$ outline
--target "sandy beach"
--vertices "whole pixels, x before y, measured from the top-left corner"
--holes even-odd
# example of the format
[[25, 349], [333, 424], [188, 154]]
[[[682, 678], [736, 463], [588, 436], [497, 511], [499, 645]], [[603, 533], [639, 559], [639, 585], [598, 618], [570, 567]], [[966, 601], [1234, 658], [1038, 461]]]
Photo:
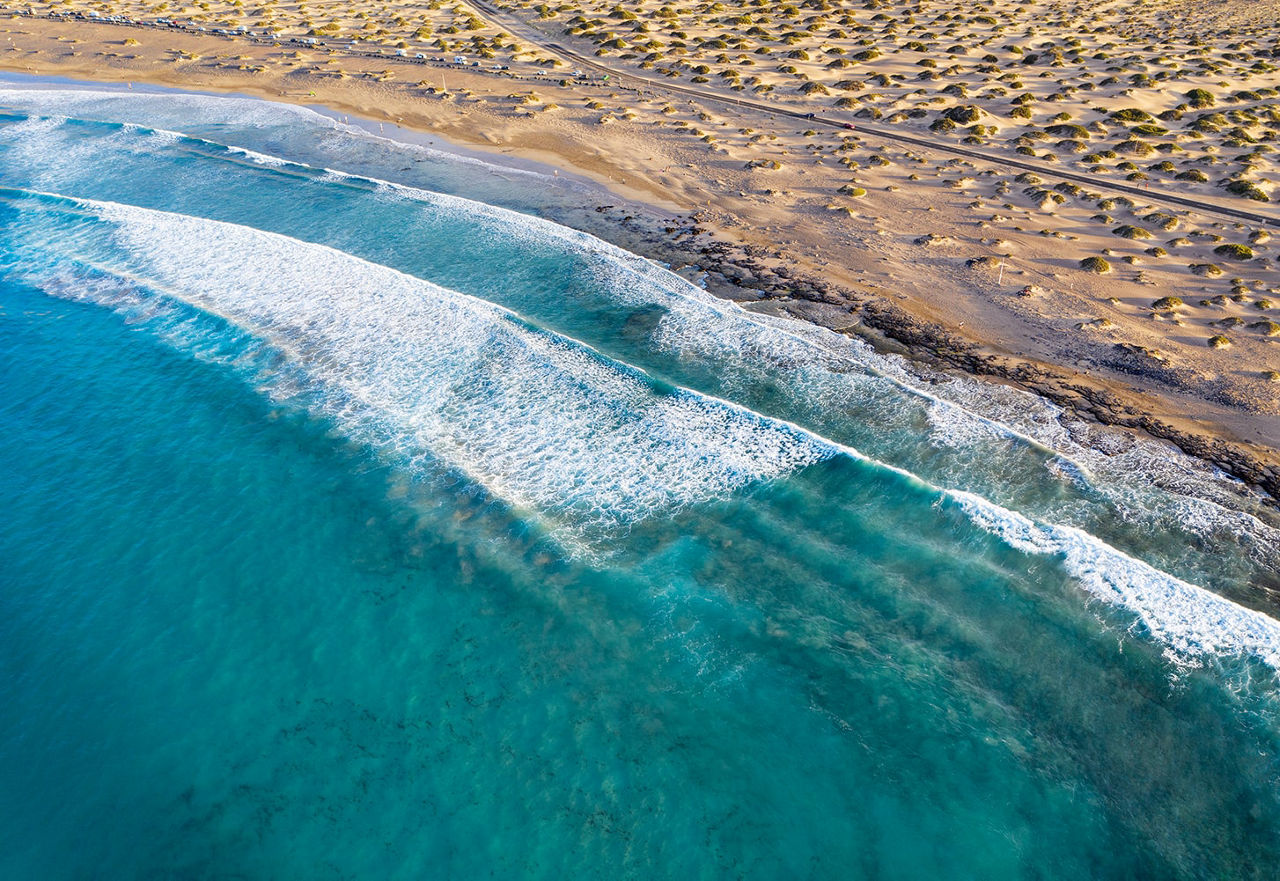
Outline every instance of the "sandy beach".
[[[845, 35], [784, 42], [813, 89], [781, 89], [794, 74], [773, 70], [750, 87], [744, 74], [710, 83], [727, 96], [746, 93], [794, 111], [847, 112], [852, 131], [807, 125], [805, 120], [590, 74], [468, 6], [416, 7], [353, 38], [358, 23], [379, 18], [358, 5], [344, 18], [318, 7], [269, 5], [277, 31], [259, 31], [262, 19], [212, 11], [203, 25], [183, 13], [115, 3], [114, 13], [140, 21], [191, 21], [182, 29], [48, 17], [51, 6], [36, 4], [33, 13], [0, 20], [0, 67], [15, 72], [238, 93], [309, 105], [437, 136], [496, 158], [544, 162], [607, 187], [619, 198], [590, 231], [705, 281], [708, 289], [752, 308], [795, 315], [929, 361], [1032, 389], [1097, 421], [1147, 431], [1280, 496], [1280, 229], [1232, 218], [1232, 210], [1280, 218], [1267, 188], [1276, 123], [1263, 109], [1278, 75], [1249, 51], [1248, 16], [1225, 23], [1241, 32], [1185, 45], [1188, 59], [1218, 51], [1253, 69], [1249, 99], [1210, 83], [1230, 72], [1185, 69], [1185, 82], [1119, 83], [1110, 112], [1132, 104], [1150, 109], [1151, 122], [1090, 121], [1085, 106], [1105, 103], [1095, 88], [1054, 100], [1068, 119], [1001, 117], [973, 102], [979, 82], [947, 91], [897, 88], [932, 53], [906, 47], [852, 62], [859, 26], [872, 27], [873, 11], [846, 12]], [[570, 48], [649, 77], [664, 61], [592, 40], [606, 30], [567, 23], [574, 16], [562, 6], [554, 29]], [[1194, 157], [1246, 168], [1258, 191], [1240, 197], [1183, 169]], [[1039, 37], [1055, 36], [1058, 61], [1095, 81], [1107, 78], [1108, 62], [1062, 44], [1066, 31], [1045, 23]], [[833, 107], [836, 78], [855, 66], [858, 82], [884, 77], [884, 94]], [[857, 130], [859, 122], [939, 139], [936, 151]], [[1197, 87], [1232, 118], [1198, 121], [1184, 96]], [[1003, 77], [971, 50], [951, 77]], [[535, 9], [502, 8], [534, 36], [553, 29]], [[1052, 176], [1088, 168], [1095, 152], [1096, 185], [1087, 188]], [[1109, 41], [1124, 44], [1122, 6], [1110, 4]], [[715, 22], [679, 19], [686, 47]], [[1045, 165], [1042, 175], [1001, 164], [1004, 155]], [[942, 148], [963, 143], [991, 159], [963, 158]], [[687, 54], [679, 82], [694, 83], [697, 59]], [[1201, 12], [1219, 22], [1230, 10], [1217, 5]], [[1200, 211], [1161, 197], [1197, 198]], [[1004, 80], [1006, 108], [1020, 88]], [[839, 65], [814, 59], [819, 43]], [[670, 234], [691, 220], [697, 235]], [[1175, 123], [1199, 137], [1174, 138]]]

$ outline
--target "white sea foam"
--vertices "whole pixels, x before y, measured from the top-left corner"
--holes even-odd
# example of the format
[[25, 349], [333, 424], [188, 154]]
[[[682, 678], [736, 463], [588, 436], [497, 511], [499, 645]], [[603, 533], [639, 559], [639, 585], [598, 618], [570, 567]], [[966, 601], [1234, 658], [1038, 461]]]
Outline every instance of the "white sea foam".
[[[1240, 484], [1158, 443], [1140, 443], [1118, 456], [1076, 442], [1067, 427], [1067, 413], [1043, 400], [969, 380], [919, 376], [920, 370], [896, 358], [879, 355], [858, 341], [804, 323], [754, 314], [715, 298], [662, 267], [586, 234], [541, 219], [472, 201], [364, 177], [395, 198], [413, 199], [453, 216], [463, 216], [499, 240], [527, 240], [539, 247], [555, 246], [580, 258], [599, 284], [619, 303], [658, 304], [666, 310], [652, 343], [684, 357], [730, 359], [746, 365], [763, 363], [789, 370], [797, 390], [820, 407], [841, 407], [854, 398], [871, 418], [901, 419], [904, 414], [897, 392], [917, 397], [933, 428], [933, 442], [958, 450], [968, 449], [993, 464], [1018, 453], [999, 450], [1000, 439], [1044, 451], [1049, 472], [1075, 482], [1085, 481], [1120, 508], [1120, 517], [1145, 517], [1153, 482], [1171, 495], [1157, 507], [1174, 508], [1183, 528], [1202, 536], [1232, 532], [1249, 536], [1248, 551], [1262, 565], [1280, 566], [1280, 534], [1249, 512], [1256, 503], [1241, 492]], [[299, 125], [351, 134], [334, 119], [305, 108], [255, 100], [195, 95], [162, 95], [98, 91], [2, 89], [0, 102], [46, 115], [52, 112], [122, 120], [142, 114], [153, 125], [180, 119], [187, 123], [226, 121], [245, 126]], [[60, 119], [31, 120], [29, 133], [18, 140], [44, 155], [45, 178], [56, 167], [73, 167], [87, 158], [73, 149], [57, 151], [52, 164], [39, 136], [60, 125]], [[278, 165], [286, 160], [232, 147], [262, 165]], [[323, 179], [361, 179], [336, 170], [325, 172]], [[1063, 517], [1074, 515], [1069, 500], [1055, 511]], [[1015, 398], [1002, 406], [1002, 396]]]
[[1106, 603], [1125, 608], [1136, 615], [1149, 634], [1165, 644], [1169, 658], [1179, 664], [1195, 663], [1207, 655], [1231, 656], [1251, 655], [1280, 671], [1280, 622], [1156, 569], [1121, 552], [1084, 531], [1069, 526], [1040, 524], [970, 493], [952, 491], [947, 494], [958, 503], [974, 523], [999, 537], [1003, 542], [1023, 552], [1056, 557], [1087, 591]]
[[[232, 124], [241, 128], [306, 130], [313, 139], [339, 134], [347, 141], [378, 146], [392, 151], [474, 167], [506, 177], [550, 178], [546, 173], [489, 162], [480, 157], [442, 150], [405, 140], [396, 140], [305, 107], [250, 98], [177, 92], [153, 93], [138, 91], [0, 87], [0, 105], [46, 116], [56, 114], [71, 118], [141, 124], [159, 129], [179, 129], [211, 125]], [[284, 162], [264, 154], [247, 151], [256, 162], [259, 158]]]
[[[123, 148], [139, 140], [138, 127], [130, 130], [120, 126], [95, 143], [68, 139], [60, 131], [71, 121], [65, 115], [32, 116], [22, 121], [0, 126], [0, 141], [6, 145], [6, 163], [22, 169], [39, 188], [56, 189], [64, 182], [101, 162], [103, 152], [117, 146]], [[163, 150], [164, 144], [153, 140], [153, 147]]]
[[990, 426], [989, 422], [975, 419], [966, 411], [952, 403], [939, 399], [932, 402], [928, 409], [928, 417], [931, 429], [930, 436], [933, 443], [944, 446], [966, 448], [976, 443], [993, 441], [1000, 437], [999, 433]]
[[153, 127], [152, 120], [170, 120], [172, 124], [156, 123], [161, 128], [180, 128], [185, 124], [232, 122], [238, 125], [267, 127], [300, 122], [318, 128], [338, 129], [341, 123], [306, 107], [256, 99], [177, 92], [152, 93], [140, 91], [116, 91], [101, 89], [0, 87], [0, 105], [43, 115], [59, 114], [66, 117], [140, 123]]
[[[1077, 419], [1052, 402], [1023, 391], [1004, 386], [994, 386], [966, 377], [947, 377], [936, 384], [937, 395], [967, 409], [982, 407], [998, 419], [1087, 465], [1091, 490], [1112, 504], [1115, 516], [1136, 522], [1156, 517], [1205, 540], [1228, 536], [1259, 565], [1273, 571], [1280, 570], [1280, 529], [1263, 521], [1260, 500], [1237, 481], [1206, 462], [1184, 455], [1161, 441], [1102, 428]], [[1041, 515], [1051, 518], [1069, 516], [1072, 501], [1065, 499]]]
[[[111, 250], [97, 258], [192, 307], [225, 318], [286, 354], [290, 370], [302, 373], [311, 403], [357, 439], [398, 452], [410, 464], [423, 454], [452, 465], [512, 503], [548, 513], [581, 537], [597, 528], [614, 530], [643, 517], [731, 493], [752, 482], [768, 480], [839, 453], [871, 462], [856, 450], [720, 400], [688, 391], [658, 392], [640, 373], [602, 358], [585, 346], [530, 327], [507, 310], [322, 246], [239, 226], [115, 204], [78, 201], [112, 225]], [[902, 469], [872, 461], [928, 495], [952, 498], [976, 524], [1020, 551], [1057, 558], [1091, 595], [1131, 612], [1179, 664], [1210, 654], [1251, 655], [1280, 670], [1280, 622], [1153, 568], [1077, 528], [1033, 520], [971, 493], [939, 488]], [[147, 297], [132, 289], [74, 279], [81, 296], [134, 312], [148, 308]], [[271, 389], [284, 394], [296, 379], [286, 370]], [[73, 247], [90, 248], [89, 241], [76, 237]], [[72, 254], [81, 264], [95, 255]]]
[[259, 165], [266, 167], [286, 167], [295, 164], [281, 158], [240, 147], [234, 146], [228, 146], [227, 148], [230, 153], [237, 156], [242, 156]]
[[[620, 303], [656, 303], [667, 309], [652, 342], [680, 355], [734, 359], [745, 364], [762, 359], [792, 371], [799, 391], [823, 407], [841, 407], [851, 398], [859, 399], [875, 418], [900, 418], [901, 402], [850, 367], [919, 398], [934, 429], [934, 443], [954, 448], [971, 447], [995, 465], [1006, 458], [998, 448], [999, 437], [1046, 452], [1049, 473], [1088, 483], [1117, 506], [1121, 517], [1142, 517], [1149, 508], [1152, 483], [1170, 495], [1155, 507], [1176, 508], [1175, 516], [1187, 530], [1203, 536], [1233, 532], [1250, 536], [1249, 551], [1259, 563], [1280, 569], [1280, 533], [1254, 516], [1256, 504], [1236, 481], [1157, 442], [1140, 442], [1118, 455], [1078, 443], [1073, 436], [1073, 420], [1058, 407], [1033, 396], [970, 380], [926, 375], [901, 359], [879, 355], [858, 341], [798, 322], [753, 314], [715, 298], [654, 263], [573, 229], [493, 206], [366, 178], [401, 197], [414, 199], [456, 216], [465, 216], [501, 240], [526, 239], [543, 248], [552, 244], [583, 259], [598, 282]], [[152, 94], [98, 90], [0, 88], [0, 103], [48, 117], [56, 115], [123, 121], [145, 119], [149, 125], [227, 123], [245, 127], [298, 127], [363, 139], [376, 137], [307, 108], [249, 99], [179, 93]], [[73, 149], [49, 152], [36, 136], [60, 124], [58, 119], [30, 120], [28, 137], [19, 138], [41, 153], [41, 167], [66, 166], [88, 160]], [[245, 150], [256, 161], [266, 165], [286, 161]], [[1072, 503], [1066, 501], [1056, 514], [1070, 516]], [[400, 144], [408, 152], [428, 149]], [[328, 178], [351, 177], [333, 170]], [[57, 189], [50, 177], [46, 189]]]
[[[917, 395], [933, 430], [932, 440], [947, 447], [980, 449], [995, 469], [1004, 458], [999, 448], [1001, 437], [1054, 452], [1048, 467], [1074, 480], [1087, 479], [1097, 493], [1111, 502], [1118, 517], [1137, 521], [1157, 516], [1192, 534], [1211, 539], [1233, 535], [1260, 566], [1280, 568], [1280, 533], [1252, 513], [1253, 500], [1226, 476], [1157, 442], [1138, 440], [1110, 451], [1077, 441], [1076, 432], [1087, 430], [1054, 405], [1032, 396], [965, 379], [920, 378], [918, 370], [895, 358], [878, 355], [859, 342], [798, 322], [752, 314], [708, 295], [665, 269], [584, 233], [493, 206], [373, 180], [394, 197], [413, 199], [452, 215], [464, 216], [499, 239], [524, 239], [541, 248], [551, 245], [577, 256], [618, 303], [657, 304], [665, 308], [653, 344], [690, 358], [713, 358], [789, 371], [797, 389], [822, 406], [840, 406], [852, 397], [883, 412], [886, 419], [900, 414], [902, 401], [891, 390]], [[103, 145], [76, 145], [50, 152], [47, 141], [69, 116], [118, 120], [143, 111], [149, 126], [222, 119], [249, 126], [314, 125], [316, 130], [341, 131], [336, 121], [302, 108], [257, 101], [200, 96], [140, 95], [101, 92], [0, 90], [0, 104], [27, 106], [40, 117], [2, 127], [14, 149], [28, 149], [44, 177], [61, 168], [75, 169], [95, 160]], [[1088, 523], [1092, 514], [1069, 496], [1037, 512], [1038, 517]], [[241, 155], [267, 166], [285, 162], [247, 149]], [[514, 476], [504, 492], [521, 498], [521, 479]], [[153, 139], [160, 148], [172, 135], [161, 129]], [[495, 488], [503, 485], [498, 475], [488, 478]], [[124, 130], [119, 137], [136, 137], [136, 132]], [[352, 178], [336, 170], [331, 177]]]
[[574, 524], [617, 525], [694, 502], [721, 497], [754, 481], [769, 479], [832, 455], [834, 448], [789, 426], [771, 422], [738, 407], [681, 390], [660, 394], [641, 374], [608, 362], [584, 346], [529, 327], [506, 310], [334, 250], [243, 227], [115, 204], [84, 202], [116, 226], [115, 241], [128, 250], [131, 271], [198, 308], [221, 316], [284, 349], [323, 391], [320, 407], [354, 434], [376, 433], [378, 444], [394, 444], [408, 458], [424, 453], [453, 465], [512, 503], [545, 511], [571, 512]]
[[[1044, 453], [1048, 473], [1106, 500], [1117, 518], [1180, 531], [1205, 539], [1237, 541], [1256, 565], [1280, 569], [1280, 531], [1257, 517], [1257, 503], [1238, 482], [1159, 443], [1138, 441], [1119, 451], [1102, 450], [1109, 435], [1084, 445], [1075, 439], [1079, 424], [1060, 408], [1034, 396], [966, 379], [928, 375], [901, 359], [880, 355], [859, 341], [801, 322], [750, 313], [733, 304], [717, 299], [660, 266], [579, 231], [494, 206], [334, 170], [316, 171], [321, 180], [368, 182], [386, 197], [415, 201], [432, 210], [469, 221], [477, 239], [490, 235], [496, 242], [527, 241], [537, 249], [555, 248], [577, 259], [603, 292], [619, 304], [660, 305], [664, 312], [650, 343], [683, 359], [732, 365], [722, 372], [728, 393], [749, 389], [751, 371], [783, 372], [796, 394], [817, 412], [840, 411], [856, 401], [860, 419], [883, 423], [885, 430], [910, 430], [913, 412], [929, 420], [933, 444], [950, 449], [966, 467], [954, 472], [964, 488], [1000, 496], [1003, 476], [1027, 464], [1020, 459], [1028, 448]], [[90, 113], [113, 119], [143, 107], [153, 118], [181, 113], [196, 121], [236, 117], [237, 124], [281, 125], [281, 118], [336, 129], [334, 121], [306, 109], [251, 101], [185, 95], [175, 111], [169, 95], [136, 96], [96, 92], [19, 93], [41, 112]], [[3, 127], [13, 149], [27, 152], [42, 188], [55, 189], [64, 175], [92, 165], [101, 146], [74, 142], [50, 151], [48, 143], [66, 117], [56, 116]], [[1070, 493], [1037, 507], [1037, 516], [1094, 528], [1098, 507], [1084, 504]], [[285, 160], [238, 148], [227, 148], [265, 166], [285, 165]], [[904, 406], [903, 393], [920, 401], [918, 407]]]

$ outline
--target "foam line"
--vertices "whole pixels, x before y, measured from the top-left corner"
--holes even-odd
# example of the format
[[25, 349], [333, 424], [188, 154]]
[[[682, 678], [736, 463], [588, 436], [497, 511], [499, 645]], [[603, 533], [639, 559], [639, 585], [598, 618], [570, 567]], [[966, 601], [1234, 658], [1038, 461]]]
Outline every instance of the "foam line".
[[[1091, 595], [1132, 612], [1175, 661], [1186, 663], [1209, 654], [1251, 655], [1280, 671], [1280, 623], [1134, 559], [1077, 528], [1040, 523], [970, 493], [947, 490], [803, 428], [688, 389], [662, 390], [640, 370], [610, 361], [580, 343], [537, 329], [510, 311], [329, 248], [233, 224], [115, 204], [20, 191], [19, 205], [33, 196], [69, 214], [90, 214], [106, 222], [107, 235], [41, 238], [35, 250], [72, 246], [93, 252], [84, 256], [163, 289], [196, 309], [221, 316], [285, 352], [317, 391], [318, 409], [358, 440], [395, 450], [411, 461], [425, 453], [449, 463], [513, 504], [558, 514], [571, 529], [620, 528], [637, 519], [727, 495], [753, 482], [771, 480], [842, 453], [900, 476], [927, 498], [953, 500], [975, 524], [1021, 552], [1057, 558]], [[90, 297], [111, 306], [111, 298], [82, 285]], [[38, 271], [29, 255], [20, 255], [29, 272]]]
[[[752, 482], [770, 479], [833, 455], [833, 449], [794, 429], [766, 420], [744, 409], [682, 389], [661, 390], [641, 371], [608, 361], [588, 347], [533, 327], [508, 310], [328, 248], [245, 227], [111, 203], [74, 200], [114, 226], [113, 244], [124, 248], [126, 271], [204, 311], [215, 314], [294, 354], [292, 360], [321, 391], [319, 408], [353, 435], [381, 447], [390, 444], [411, 458], [424, 452], [455, 467], [517, 506], [565, 513], [573, 524], [615, 527], [655, 513], [727, 495]], [[111, 255], [92, 254], [103, 265]]]
[[494, 174], [523, 176], [544, 179], [551, 176], [537, 171], [501, 165], [479, 158], [385, 137], [304, 106], [266, 101], [260, 99], [178, 92], [163, 93], [123, 92], [84, 89], [0, 88], [0, 106], [24, 109], [45, 116], [49, 107], [59, 110], [64, 118], [120, 124], [112, 105], [127, 105], [129, 118], [134, 119], [141, 113], [151, 113], [157, 131], [164, 131], [170, 126], [186, 126], [232, 122], [240, 126], [266, 129], [290, 125], [302, 125], [316, 131], [336, 133], [431, 158], [482, 168]]
[[1280, 670], [1280, 622], [1163, 572], [1125, 554], [1084, 531], [1068, 526], [1038, 523], [968, 492], [946, 491], [976, 524], [1000, 538], [1006, 544], [1025, 553], [1056, 557], [1090, 594], [1107, 603], [1133, 611], [1149, 634], [1166, 645], [1166, 655], [1176, 663], [1185, 664], [1209, 655], [1230, 656], [1252, 655], [1274, 669]]
[[[774, 348], [790, 347], [796, 360], [812, 362], [831, 357], [853, 365], [928, 403], [956, 406], [881, 366], [872, 351], [841, 336], [829, 335], [843, 344], [839, 352], [817, 340], [812, 330], [799, 322], [750, 313], [735, 304], [714, 297], [652, 261], [618, 248], [596, 237], [550, 221], [484, 203], [366, 176], [343, 174], [344, 179], [362, 181], [419, 202], [490, 225], [501, 236], [511, 239], [527, 239], [541, 245], [554, 240], [577, 253], [597, 259], [597, 272], [622, 299], [645, 296], [645, 302], [658, 301], [668, 309], [657, 343], [673, 348], [706, 347], [712, 338], [710, 321], [719, 332], [721, 351], [733, 347], [724, 345], [724, 333], [739, 337], [744, 324], [770, 335]], [[1065, 460], [1078, 474], [1089, 475], [1088, 466], [1034, 437], [967, 408], [964, 415], [996, 433], [1026, 445], [1046, 455]], [[100, 101], [151, 99], [168, 96], [50, 90], [67, 111]], [[183, 136], [246, 156], [263, 166], [311, 166], [191, 136]], [[301, 107], [286, 105], [309, 121], [313, 117], [354, 134], [377, 140], [387, 140]], [[224, 108], [217, 102], [231, 101], [261, 105], [250, 99], [227, 99], [209, 96], [189, 96], [205, 111]], [[12, 95], [22, 95], [25, 90], [0, 90], [0, 103], [9, 104]], [[262, 108], [254, 107], [250, 119], [256, 119]], [[324, 169], [331, 179], [340, 173]]]
[[[744, 325], [768, 336], [768, 348], [799, 363], [851, 365], [929, 403], [928, 419], [956, 436], [936, 441], [956, 447], [966, 440], [981, 442], [988, 431], [1017, 441], [1053, 458], [1048, 470], [1095, 491], [1130, 513], [1149, 485], [1134, 486], [1130, 476], [1137, 470], [1171, 494], [1156, 504], [1181, 507], [1180, 522], [1204, 535], [1220, 532], [1251, 537], [1246, 550], [1260, 565], [1273, 566], [1280, 557], [1277, 531], [1241, 508], [1255, 504], [1241, 496], [1239, 485], [1160, 444], [1144, 444], [1140, 457], [1128, 456], [1121, 463], [1074, 442], [1058, 421], [1062, 409], [1022, 393], [1016, 406], [1001, 408], [993, 402], [999, 388], [958, 379], [925, 388], [897, 358], [879, 356], [861, 343], [814, 326], [753, 313], [710, 296], [664, 268], [582, 232], [502, 208], [338, 171], [318, 170], [320, 179], [357, 181], [398, 191], [402, 196], [489, 223], [500, 237], [554, 241], [596, 262], [594, 269], [618, 299], [662, 303], [668, 311], [654, 339], [660, 346], [712, 355], [743, 349]], [[87, 90], [0, 89], [0, 102], [29, 108], [31, 113], [47, 113], [50, 105], [67, 113], [120, 115], [114, 105], [124, 104], [132, 116], [145, 109], [155, 119], [170, 119], [177, 125], [232, 121], [241, 127], [280, 127], [282, 115], [308, 126], [362, 138], [375, 137], [305, 107], [248, 99], [180, 93], [157, 95]], [[309, 170], [313, 167], [246, 150], [244, 156], [267, 167], [285, 163]], [[1028, 424], [1024, 414], [1049, 407], [1057, 414], [1048, 421]], [[200, 138], [190, 138], [231, 152], [240, 149]], [[440, 154], [454, 162], [479, 162], [468, 157]], [[395, 142], [406, 150], [434, 151]]]

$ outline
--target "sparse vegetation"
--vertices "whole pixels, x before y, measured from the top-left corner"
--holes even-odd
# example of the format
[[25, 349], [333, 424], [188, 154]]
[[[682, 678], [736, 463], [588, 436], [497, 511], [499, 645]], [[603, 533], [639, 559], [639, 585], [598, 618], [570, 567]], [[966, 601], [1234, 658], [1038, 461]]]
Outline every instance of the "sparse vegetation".
[[[1274, 40], [1203, 27], [1208, 12], [1169, 17], [1165, 4], [1111, 6], [1039, 3], [958, 10], [935, 0], [876, 0], [673, 4], [650, 0], [623, 7], [610, 0], [558, 4], [505, 0], [499, 5], [548, 37], [612, 68], [775, 106], [789, 115], [740, 112], [675, 93], [633, 91], [625, 78], [602, 83], [594, 69], [569, 75], [565, 63], [460, 4], [428, 0], [421, 6], [355, 6], [322, 0], [295, 7], [243, 5], [239, 0], [201, 0], [177, 13], [137, 0], [103, 0], [112, 9], [142, 18], [181, 15], [212, 29], [230, 21], [282, 37], [352, 40], [359, 50], [469, 68], [466, 74], [444, 71], [453, 91], [445, 93], [435, 70], [412, 70], [418, 100], [448, 100], [486, 112], [591, 128], [615, 148], [615, 131], [663, 147], [655, 162], [685, 168], [714, 156], [716, 183], [705, 187], [710, 197], [737, 192], [746, 201], [793, 204], [858, 241], [872, 220], [852, 213], [852, 200], [903, 189], [901, 202], [954, 224], [971, 216], [977, 228], [937, 246], [935, 256], [961, 241], [1001, 242], [1001, 252], [1014, 253], [1034, 235], [1034, 252], [1083, 271], [1072, 276], [1082, 296], [1116, 296], [1108, 322], [1140, 321], [1144, 333], [1185, 326], [1184, 339], [1203, 340], [1208, 324], [1232, 334], [1237, 359], [1280, 348], [1270, 339], [1280, 254], [1272, 234], [1164, 200], [1166, 194], [1220, 202], [1257, 213], [1280, 197], [1280, 73]], [[404, 70], [343, 70], [342, 53], [284, 44], [264, 66], [296, 78], [350, 77], [388, 84]], [[987, 158], [984, 163], [875, 138], [874, 129], [901, 130], [939, 146], [966, 145]], [[174, 62], [207, 71], [233, 65], [224, 57], [174, 53]], [[110, 44], [130, 46], [154, 42], [145, 32], [125, 31]], [[852, 133], [803, 119], [811, 113], [826, 123], [877, 123]], [[1000, 162], [1019, 156], [1041, 171], [1014, 173]], [[1250, 277], [1226, 289], [1223, 266]], [[1048, 309], [1055, 298], [1045, 295], [1022, 305]], [[515, 78], [536, 76], [541, 98]], [[1095, 182], [1064, 182], [1054, 168]], [[885, 236], [904, 232], [882, 217]], [[1089, 328], [1113, 327], [1094, 318]]]
[[1238, 244], [1223, 244], [1214, 248], [1214, 253], [1220, 256], [1235, 260], [1248, 260], [1253, 258], [1254, 254], [1251, 248], [1244, 245]]
[[1112, 230], [1113, 235], [1128, 239], [1148, 239], [1153, 237], [1151, 232], [1142, 228], [1126, 224], [1118, 227]]

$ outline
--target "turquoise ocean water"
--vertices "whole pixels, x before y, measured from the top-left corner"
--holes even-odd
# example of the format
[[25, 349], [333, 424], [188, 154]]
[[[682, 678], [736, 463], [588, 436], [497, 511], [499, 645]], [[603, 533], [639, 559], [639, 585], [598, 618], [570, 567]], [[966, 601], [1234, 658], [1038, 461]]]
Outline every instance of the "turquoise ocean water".
[[1159, 445], [1099, 431], [1030, 396], [924, 371], [838, 335], [726, 305], [655, 264], [534, 215], [570, 218], [586, 197], [565, 182], [384, 140], [312, 112], [249, 99], [17, 87], [0, 89], [0, 837], [0, 878], [1274, 878], [1280, 875], [1280, 576], [1277, 519], [1234, 482]]

